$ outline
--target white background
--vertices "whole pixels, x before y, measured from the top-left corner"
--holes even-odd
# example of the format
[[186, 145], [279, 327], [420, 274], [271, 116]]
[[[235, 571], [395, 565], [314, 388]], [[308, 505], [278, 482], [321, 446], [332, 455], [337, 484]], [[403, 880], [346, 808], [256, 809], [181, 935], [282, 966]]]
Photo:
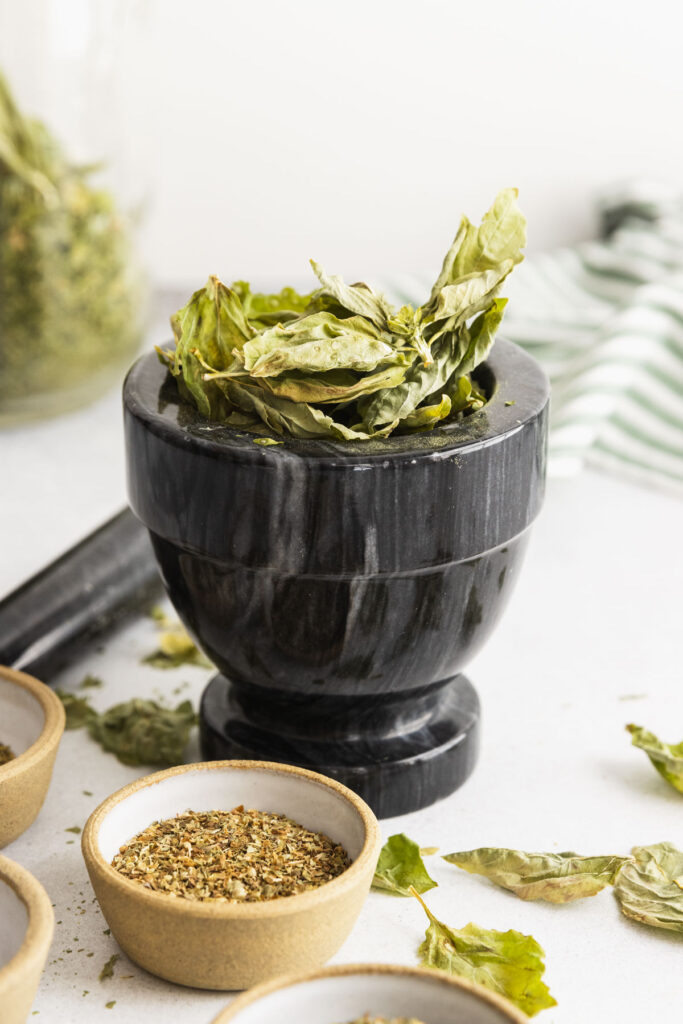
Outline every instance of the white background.
[[596, 189], [637, 174], [683, 182], [681, 42], [683, 7], [668, 0], [572, 0], [486, 0], [336, 0], [106, 0], [0, 0], [0, 63], [10, 72], [21, 97], [74, 137], [82, 125], [92, 146], [112, 159], [127, 191], [148, 201], [144, 250], [154, 278], [163, 283], [200, 284], [210, 272], [265, 281], [306, 279], [311, 255], [331, 271], [370, 278], [437, 267], [463, 210], [478, 218], [502, 185], [517, 185], [530, 223], [531, 251], [584, 237], [593, 227], [592, 202]]

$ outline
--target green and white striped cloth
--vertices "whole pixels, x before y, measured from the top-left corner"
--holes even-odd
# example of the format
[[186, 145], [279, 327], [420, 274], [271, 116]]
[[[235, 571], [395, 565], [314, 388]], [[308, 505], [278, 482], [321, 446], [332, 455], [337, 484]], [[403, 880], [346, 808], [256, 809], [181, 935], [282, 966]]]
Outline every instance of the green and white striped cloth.
[[[600, 202], [603, 239], [526, 258], [507, 281], [504, 292], [510, 299], [500, 332], [532, 353], [545, 367], [552, 381], [550, 451], [550, 472], [567, 475], [587, 465], [612, 471], [644, 483], [683, 492], [683, 199], [660, 186], [638, 183], [614, 191]], [[427, 277], [403, 277], [387, 283], [398, 300], [419, 302], [432, 285]]]

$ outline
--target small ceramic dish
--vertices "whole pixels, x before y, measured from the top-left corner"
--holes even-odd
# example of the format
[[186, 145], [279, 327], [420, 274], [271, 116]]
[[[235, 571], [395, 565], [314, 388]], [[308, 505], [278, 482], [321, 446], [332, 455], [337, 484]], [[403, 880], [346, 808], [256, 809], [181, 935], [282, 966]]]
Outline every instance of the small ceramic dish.
[[279, 978], [261, 985], [242, 995], [215, 1018], [214, 1024], [272, 1024], [276, 1020], [295, 1021], [299, 1024], [348, 1024], [367, 1014], [384, 1018], [413, 1017], [427, 1024], [524, 1024], [529, 1018], [507, 1001], [482, 987], [435, 970], [379, 964], [338, 965], [314, 972]]
[[30, 675], [0, 666], [0, 742], [10, 747], [15, 755], [14, 759], [0, 766], [0, 848], [10, 843], [25, 831], [37, 817], [47, 792], [59, 743], [64, 729], [65, 715], [61, 700], [44, 684]]
[[52, 938], [54, 923], [54, 917], [50, 899], [42, 885], [25, 869], [7, 858], [0, 856], [0, 1017], [3, 1024], [25, 1024], [38, 984]]
[[[300, 768], [265, 762], [235, 760], [184, 765], [144, 777], [113, 794], [96, 809], [86, 823], [82, 838], [83, 854], [95, 893], [114, 937], [132, 960], [159, 977], [192, 987], [227, 990], [242, 989], [279, 974], [322, 966], [339, 948], [353, 926], [370, 887], [381, 843], [377, 821], [369, 808], [357, 795], [333, 780]], [[156, 820], [168, 819], [183, 811], [229, 810], [241, 804], [248, 808], [284, 814], [308, 828], [322, 832], [343, 845], [353, 864], [341, 875], [317, 889], [293, 896], [256, 903], [198, 902], [148, 890], [117, 872], [110, 863], [121, 846]]]

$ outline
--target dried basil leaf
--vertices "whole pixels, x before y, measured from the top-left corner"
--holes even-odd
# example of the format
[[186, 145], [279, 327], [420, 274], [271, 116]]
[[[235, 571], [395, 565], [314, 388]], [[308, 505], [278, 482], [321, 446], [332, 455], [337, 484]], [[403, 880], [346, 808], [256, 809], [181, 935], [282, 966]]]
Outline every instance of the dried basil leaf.
[[494, 342], [496, 333], [502, 321], [508, 299], [494, 299], [493, 303], [472, 322], [469, 328], [464, 326], [460, 333], [460, 361], [455, 371], [457, 375], [463, 376], [470, 373], [485, 360]]
[[434, 393], [441, 393], [455, 372], [460, 361], [459, 353], [454, 353], [451, 338], [447, 336], [439, 339], [431, 353], [432, 360], [428, 365], [416, 360], [406, 374], [404, 382], [398, 385], [380, 390], [367, 401], [359, 404], [365, 426], [368, 431], [373, 431], [395, 421], [402, 422], [426, 399]]
[[403, 381], [406, 375], [406, 367], [399, 365], [394, 365], [364, 376], [341, 370], [331, 371], [314, 375], [297, 374], [293, 373], [285, 377], [263, 378], [259, 381], [260, 386], [274, 394], [294, 402], [301, 402], [322, 404], [337, 403], [346, 403], [365, 395], [372, 394], [383, 388], [394, 387]]
[[652, 733], [639, 726], [630, 723], [625, 727], [632, 736], [632, 744], [645, 752], [655, 768], [664, 779], [679, 792], [683, 793], [683, 742], [672, 745], [662, 742]]
[[69, 730], [73, 730], [85, 727], [93, 718], [97, 717], [97, 713], [90, 703], [87, 697], [79, 697], [74, 694], [63, 691], [59, 688], [55, 688], [55, 692], [61, 701], [64, 707], [66, 715], [65, 729]]
[[367, 440], [371, 436], [385, 436], [396, 424], [391, 424], [383, 431], [378, 431], [372, 435], [362, 430], [355, 430], [335, 421], [322, 411], [307, 403], [293, 402], [266, 392], [259, 387], [232, 380], [220, 380], [219, 383], [232, 403], [243, 411], [257, 414], [269, 428], [277, 433], [302, 438], [326, 438], [346, 440]]
[[122, 763], [129, 765], [159, 765], [170, 766], [182, 763], [191, 728], [198, 721], [190, 700], [183, 701], [175, 708], [165, 708], [155, 701], [134, 698], [128, 701], [118, 704], [92, 719], [88, 723], [89, 732], [105, 749], [115, 754]]
[[522, 261], [523, 255], [521, 251], [526, 244], [526, 222], [517, 205], [518, 189], [508, 188], [499, 192], [492, 206], [484, 216], [479, 227], [473, 225], [463, 216], [456, 236], [444, 260], [441, 271], [433, 287], [429, 300], [422, 309], [422, 319], [431, 318], [437, 308], [441, 291], [446, 287], [471, 274], [499, 268], [501, 264], [511, 261], [513, 266]]
[[210, 277], [205, 287], [195, 292], [185, 306], [170, 318], [176, 341], [176, 347], [173, 353], [157, 349], [161, 359], [178, 379], [204, 415], [213, 419], [223, 419], [227, 412], [222, 392], [213, 381], [204, 379], [205, 363], [215, 370], [225, 370], [233, 360], [233, 352], [242, 348], [254, 333], [247, 321], [238, 295], [215, 277]]
[[615, 886], [615, 893], [624, 915], [634, 920], [654, 927], [683, 933], [683, 852], [670, 843], [664, 842], [648, 846], [632, 848], [633, 859], [628, 859], [617, 875]]
[[488, 308], [495, 298], [502, 283], [514, 266], [513, 261], [507, 261], [498, 268], [471, 274], [455, 283], [444, 287], [439, 294], [435, 311], [429, 322], [430, 330], [429, 336], [431, 344], [445, 332], [456, 331], [476, 314]]
[[608, 885], [613, 885], [618, 871], [630, 859], [615, 856], [584, 857], [573, 852], [553, 853], [531, 853], [503, 848], [480, 848], [446, 855], [443, 859], [471, 873], [482, 875], [498, 885], [511, 891], [523, 900], [534, 900], [539, 899], [559, 904], [594, 895]]
[[359, 371], [371, 371], [384, 364], [404, 364], [409, 361], [406, 355], [381, 338], [375, 327], [362, 317], [354, 316], [341, 320], [327, 312], [312, 314], [267, 330], [243, 347], [244, 368], [253, 378], [274, 377], [288, 371], [324, 372], [341, 368]]
[[461, 929], [450, 928], [433, 915], [418, 893], [412, 893], [422, 905], [430, 921], [425, 938], [418, 950], [422, 965], [439, 969], [481, 985], [508, 999], [529, 1016], [534, 1016], [542, 1010], [557, 1005], [542, 977], [545, 969], [543, 948], [532, 937], [513, 930], [504, 932], [482, 928], [472, 923]]
[[285, 287], [278, 293], [269, 294], [261, 293], [252, 293], [248, 282], [236, 281], [231, 285], [231, 289], [238, 295], [245, 315], [252, 328], [269, 326], [295, 318], [303, 314], [313, 298], [313, 293], [302, 295], [298, 293], [291, 287]]
[[353, 314], [357, 314], [373, 323], [380, 330], [386, 329], [388, 319], [392, 312], [391, 308], [384, 297], [374, 292], [367, 284], [360, 282], [350, 286], [346, 285], [340, 276], [329, 276], [315, 260], [310, 260], [311, 265], [322, 286], [319, 295], [325, 295], [331, 297], [345, 310]]
[[442, 394], [439, 402], [431, 405], [423, 405], [405, 417], [401, 423], [406, 430], [431, 430], [442, 420], [449, 416], [452, 408], [451, 400], [447, 394]]
[[411, 896], [413, 889], [419, 893], [424, 893], [438, 884], [430, 877], [422, 860], [422, 854], [418, 844], [402, 833], [389, 838], [381, 850], [372, 884], [373, 889], [389, 892], [401, 896]]

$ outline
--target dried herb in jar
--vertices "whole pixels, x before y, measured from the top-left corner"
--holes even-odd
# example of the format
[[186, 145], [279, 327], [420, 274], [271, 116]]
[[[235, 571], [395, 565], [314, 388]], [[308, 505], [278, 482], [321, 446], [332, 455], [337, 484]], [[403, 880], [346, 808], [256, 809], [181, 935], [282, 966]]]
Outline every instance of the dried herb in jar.
[[173, 818], [155, 822], [120, 849], [111, 865], [123, 875], [151, 890], [191, 900], [231, 902], [256, 902], [295, 895], [318, 887], [342, 874], [351, 864], [345, 849], [325, 835], [309, 830], [281, 814], [250, 810], [239, 806], [230, 811], [185, 812]]
[[64, 407], [88, 400], [93, 391], [107, 382], [110, 372], [124, 366], [140, 342], [140, 286], [133, 273], [128, 228], [108, 192], [91, 183], [95, 168], [77, 166], [69, 160], [46, 125], [25, 115], [18, 107], [4, 78], [0, 73], [0, 415], [39, 415], [55, 411], [51, 397], [60, 393], [75, 396], [59, 403]]
[[0, 765], [4, 765], [14, 759], [16, 755], [13, 752], [9, 746], [1, 742], [0, 743]]

